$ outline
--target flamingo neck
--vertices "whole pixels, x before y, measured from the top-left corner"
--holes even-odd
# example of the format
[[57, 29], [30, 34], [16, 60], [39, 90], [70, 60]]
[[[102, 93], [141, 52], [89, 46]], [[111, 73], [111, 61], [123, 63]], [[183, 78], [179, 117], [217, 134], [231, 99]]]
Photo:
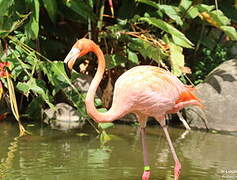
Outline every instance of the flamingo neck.
[[105, 69], [105, 59], [103, 53], [100, 48], [96, 45], [95, 44], [93, 48], [92, 49], [92, 53], [93, 51], [96, 55], [98, 60], [98, 67], [95, 75], [90, 85], [89, 89], [87, 93], [85, 102], [88, 115], [93, 119], [98, 122], [108, 122], [113, 120], [111, 115], [114, 113], [111, 113], [111, 109], [108, 111], [104, 113], [102, 113], [98, 111], [97, 110], [94, 103], [94, 99], [96, 94], [97, 87], [98, 88], [101, 81], [102, 80]]

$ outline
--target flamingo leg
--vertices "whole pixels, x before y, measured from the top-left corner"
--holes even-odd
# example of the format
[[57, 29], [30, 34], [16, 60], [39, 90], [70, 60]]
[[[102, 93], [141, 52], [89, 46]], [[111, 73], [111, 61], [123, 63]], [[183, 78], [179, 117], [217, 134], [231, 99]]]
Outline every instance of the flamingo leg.
[[178, 180], [179, 178], [179, 177], [181, 169], [181, 164], [178, 158], [174, 148], [168, 132], [167, 126], [165, 125], [162, 126], [162, 127], [168, 142], [171, 152], [173, 156], [173, 158], [175, 162], [174, 174], [175, 178], [173, 179]]
[[141, 127], [141, 137], [143, 150], [144, 166], [144, 170], [142, 178], [142, 180], [149, 180], [150, 174], [150, 169], [148, 157], [147, 145], [146, 142], [145, 127]]

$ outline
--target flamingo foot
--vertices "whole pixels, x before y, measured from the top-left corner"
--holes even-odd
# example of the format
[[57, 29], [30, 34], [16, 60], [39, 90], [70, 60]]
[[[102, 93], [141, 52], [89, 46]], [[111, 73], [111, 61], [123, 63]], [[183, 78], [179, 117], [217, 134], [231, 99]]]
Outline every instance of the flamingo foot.
[[175, 178], [174, 176], [174, 180], [178, 180], [180, 175], [181, 169], [181, 165], [178, 161], [176, 164], [175, 162], [174, 174]]
[[148, 171], [144, 171], [143, 175], [142, 176], [142, 180], [149, 180], [150, 174], [152, 172]]

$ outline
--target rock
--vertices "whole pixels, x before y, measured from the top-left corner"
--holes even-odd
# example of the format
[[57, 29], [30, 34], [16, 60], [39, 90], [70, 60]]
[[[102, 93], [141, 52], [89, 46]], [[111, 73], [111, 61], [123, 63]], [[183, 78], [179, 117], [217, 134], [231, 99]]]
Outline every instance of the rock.
[[50, 125], [53, 129], [67, 130], [71, 129], [80, 128], [83, 126], [85, 121], [82, 119], [81, 118], [79, 113], [71, 106], [65, 103], [59, 103], [56, 105], [56, 109], [48, 109], [44, 110], [44, 115], [45, 113], [46, 117], [44, 121], [45, 123]]
[[[90, 76], [85, 74], [79, 74], [79, 77], [77, 78], [73, 81], [73, 85], [79, 90], [81, 91], [79, 92], [83, 92], [86, 93], [88, 90], [90, 85], [93, 78], [93, 77]], [[100, 87], [98, 87], [97, 91], [96, 95], [97, 93], [97, 96], [101, 97], [102, 95], [102, 91]], [[66, 88], [64, 89], [69, 91], [72, 90], [72, 87], [69, 86], [70, 87]]]
[[207, 128], [222, 131], [237, 131], [237, 120], [236, 122], [237, 112], [236, 108], [237, 106], [237, 59], [233, 59], [223, 63], [213, 70], [207, 77], [204, 82], [196, 87], [197, 91], [196, 92], [197, 96], [201, 99], [205, 107], [204, 111], [203, 111], [196, 107], [189, 107], [185, 109], [186, 118], [191, 127], [206, 128], [205, 121], [207, 121]]

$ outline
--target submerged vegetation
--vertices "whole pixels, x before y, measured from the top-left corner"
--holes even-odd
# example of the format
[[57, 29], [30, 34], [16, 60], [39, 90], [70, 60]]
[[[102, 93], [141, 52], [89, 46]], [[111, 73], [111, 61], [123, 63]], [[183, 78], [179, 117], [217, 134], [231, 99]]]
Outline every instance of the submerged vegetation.
[[[83, 120], [88, 119], [84, 105], [84, 92], [74, 86], [64, 71], [62, 60], [77, 38], [88, 37], [97, 42], [104, 51], [107, 63], [107, 73], [102, 85], [106, 90], [114, 80], [119, 75], [127, 69], [140, 64], [151, 64], [163, 67], [170, 70], [184, 81], [191, 79], [194, 84], [199, 84], [212, 69], [225, 60], [236, 57], [236, 53], [230, 53], [230, 48], [237, 40], [236, 26], [237, 22], [236, 13], [237, 9], [235, 0], [223, 1], [202, 1], [181, 0], [177, 1], [163, 0], [90, 0], [86, 1], [78, 0], [24, 0], [20, 1], [14, 0], [0, 0], [0, 59], [0, 101], [9, 102], [13, 114], [20, 124], [20, 116], [31, 118], [41, 118], [43, 109], [47, 107], [54, 108], [57, 101], [57, 95], [61, 94], [77, 108]], [[92, 75], [96, 66], [96, 61], [85, 61], [74, 68], [78, 72]], [[0, 107], [0, 119], [6, 114], [7, 108]], [[76, 79], [80, 74], [74, 72], [72, 79]], [[102, 102], [97, 98], [96, 103], [99, 108]], [[110, 92], [104, 91], [104, 96], [111, 96]], [[86, 56], [89, 60], [95, 58], [92, 56]], [[106, 127], [99, 127], [105, 130]], [[107, 83], [106, 79], [111, 79]], [[16, 93], [16, 98], [13, 93]], [[102, 103], [109, 104], [109, 102]]]

